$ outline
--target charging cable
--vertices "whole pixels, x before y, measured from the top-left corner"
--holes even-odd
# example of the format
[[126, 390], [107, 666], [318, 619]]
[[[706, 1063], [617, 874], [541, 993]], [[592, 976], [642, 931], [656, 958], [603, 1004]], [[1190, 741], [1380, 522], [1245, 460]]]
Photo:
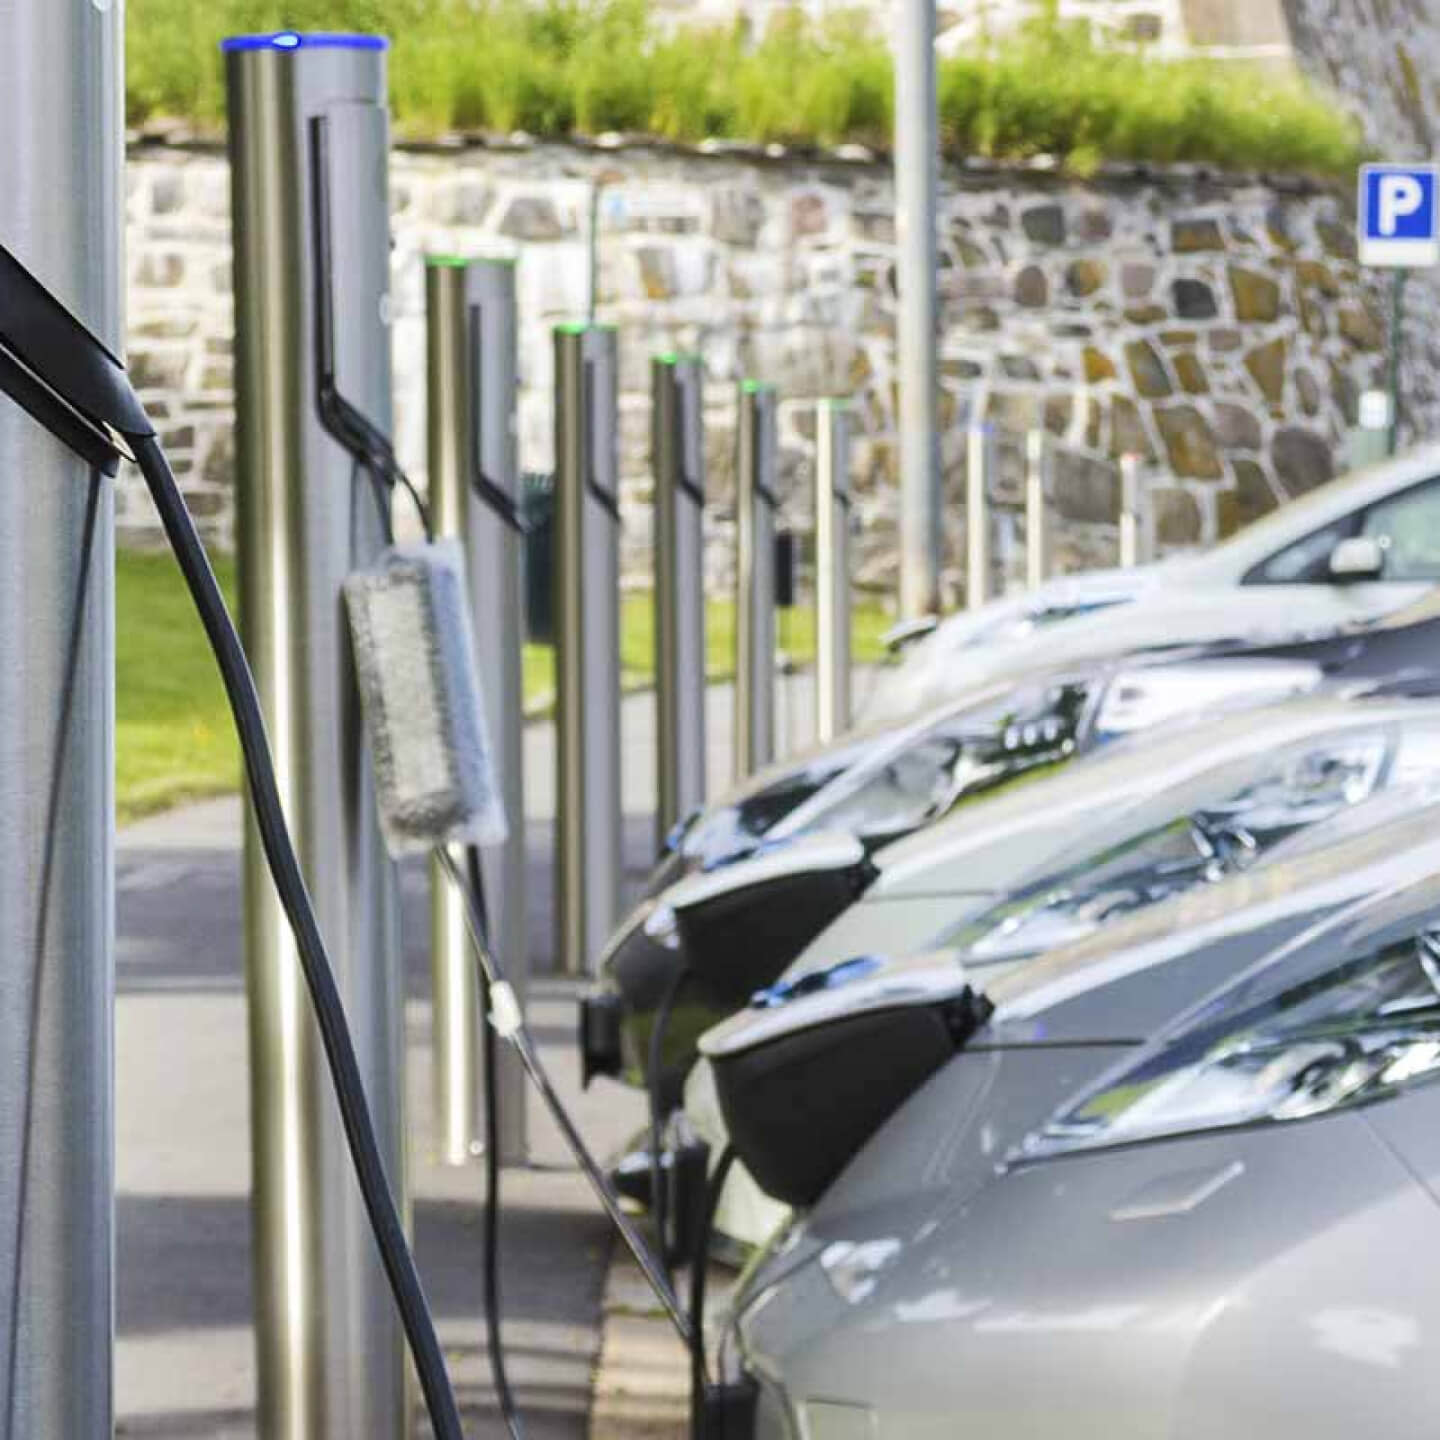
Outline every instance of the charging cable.
[[436, 1440], [464, 1440], [456, 1400], [423, 1290], [386, 1175], [342, 1003], [285, 818], [254, 679], [209, 561], [159, 441], [122, 365], [10, 252], [0, 245], [0, 388], [74, 453], [104, 474], [114, 475], [127, 445], [146, 483], [214, 653], [237, 729], [260, 838], [276, 888], [293, 932], [363, 1202], [415, 1366]]

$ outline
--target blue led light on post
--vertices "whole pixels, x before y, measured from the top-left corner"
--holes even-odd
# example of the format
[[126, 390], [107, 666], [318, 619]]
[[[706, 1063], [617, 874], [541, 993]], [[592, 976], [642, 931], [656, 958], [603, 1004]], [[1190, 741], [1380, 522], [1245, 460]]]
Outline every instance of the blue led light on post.
[[226, 53], [262, 50], [339, 49], [382, 51], [389, 49], [388, 37], [375, 35], [335, 33], [304, 33], [293, 31], [282, 31], [265, 34], [234, 36], [221, 41], [221, 50]]

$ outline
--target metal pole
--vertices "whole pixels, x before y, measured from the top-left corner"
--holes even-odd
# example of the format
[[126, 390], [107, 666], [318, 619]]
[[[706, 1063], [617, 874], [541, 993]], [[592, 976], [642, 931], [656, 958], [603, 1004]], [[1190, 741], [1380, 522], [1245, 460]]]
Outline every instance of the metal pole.
[[991, 477], [994, 471], [994, 433], [989, 425], [972, 425], [967, 434], [966, 521], [966, 574], [967, 608], [974, 609], [984, 605], [989, 599], [991, 561], [989, 500]]
[[[77, 460], [18, 407], [0, 397], [0, 718], [0, 1101], [0, 1432], [9, 1437], [110, 1437], [113, 1424], [112, 1367], [114, 834], [113, 797], [113, 500], [109, 481]], [[83, 0], [0, 0], [0, 127], [0, 239], [98, 335], [119, 349], [123, 290], [123, 53], [121, 12]]]
[[897, 225], [901, 608], [902, 618], [911, 620], [938, 612], [943, 530], [939, 445], [937, 317], [939, 313], [937, 283], [938, 137], [935, 48], [936, 0], [899, 0], [895, 74], [895, 172]]
[[622, 843], [619, 655], [618, 360], [616, 332], [607, 328], [563, 326], [555, 331], [556, 408], [555, 412], [556, 496], [555, 569], [557, 636], [557, 960], [563, 974], [583, 974], [594, 963], [619, 918], [622, 872]]
[[849, 409], [845, 400], [829, 399], [821, 401], [818, 417], [815, 510], [816, 572], [816, 645], [817, 734], [820, 741], [831, 741], [850, 726], [851, 656], [850, 555], [851, 484], [849, 469]]
[[[341, 585], [348, 572], [374, 558], [384, 541], [374, 490], [350, 453], [323, 425], [317, 399], [322, 374], [330, 374], [335, 392], [383, 433], [392, 423], [389, 337], [388, 126], [383, 42], [361, 37], [288, 38], [284, 49], [265, 38], [227, 42], [236, 307], [237, 535], [242, 629], [275, 753], [286, 814], [336, 971], [391, 1184], [404, 1204], [403, 1001], [393, 870], [383, 850], [343, 617]], [[401, 1437], [407, 1430], [406, 1372], [397, 1322], [347, 1156], [291, 938], [247, 810], [244, 865], [251, 1085], [253, 1254], [259, 1392], [257, 1430], [265, 1440]]]
[[1045, 431], [1033, 430], [1027, 434], [1026, 450], [1025, 526], [1026, 544], [1026, 586], [1030, 591], [1039, 588], [1046, 581], [1049, 564], [1048, 543], [1049, 447]]
[[705, 494], [702, 406], [703, 370], [698, 358], [662, 355], [652, 365], [652, 457], [655, 491], [655, 614], [657, 727], [658, 837], [661, 842], [683, 817], [703, 803], [706, 787], [705, 716], [705, 624], [703, 512]]
[[1403, 351], [1404, 309], [1404, 294], [1407, 271], [1401, 267], [1392, 271], [1392, 313], [1388, 361], [1388, 387], [1390, 395], [1390, 411], [1387, 443], [1389, 456], [1397, 454], [1399, 443], [1401, 364]]
[[773, 760], [775, 737], [775, 554], [777, 430], [776, 399], [774, 388], [746, 380], [741, 387], [737, 439], [737, 577], [734, 765], [737, 779], [745, 778]]
[[1121, 488], [1121, 505], [1118, 542], [1119, 564], [1120, 568], [1132, 568], [1140, 564], [1140, 457], [1129, 452], [1120, 459]]
[[[522, 652], [523, 620], [518, 464], [515, 430], [517, 324], [514, 265], [509, 261], [432, 258], [427, 262], [428, 454], [429, 505], [436, 536], [457, 539], [463, 546], [487, 726], [510, 829], [508, 841], [482, 855], [491, 939], [522, 999], [526, 977]], [[441, 1161], [459, 1166], [481, 1150], [482, 1134], [477, 1026], [479, 1001], [477, 975], [465, 925], [462, 900], [439, 862], [431, 862], [431, 943], [435, 1112]], [[501, 1051], [501, 1151], [505, 1164], [526, 1159], [524, 1076], [510, 1046]]]

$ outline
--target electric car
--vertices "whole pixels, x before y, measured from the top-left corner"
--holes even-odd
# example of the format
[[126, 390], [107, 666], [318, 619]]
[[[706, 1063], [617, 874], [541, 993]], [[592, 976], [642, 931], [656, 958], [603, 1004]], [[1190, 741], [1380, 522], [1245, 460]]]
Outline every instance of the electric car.
[[[970, 1429], [991, 1437], [1089, 1436], [1215, 1440], [1235, 1435], [1427, 1434], [1433, 1427], [1433, 1376], [1440, 1357], [1440, 1017], [1440, 881], [1433, 872], [1341, 910], [1193, 1002], [1150, 1040], [1156, 1007], [1136, 1016], [1097, 962], [1108, 1002], [1090, 1005], [1083, 1021], [1040, 1033], [1047, 980], [1018, 974], [996, 987], [995, 1009], [907, 1096], [752, 1275], [737, 1302], [736, 1349], [761, 1389], [757, 1440], [928, 1440]], [[1406, 852], [1434, 866], [1434, 841]], [[889, 1023], [900, 1026], [899, 981]], [[1058, 1006], [1085, 1004], [1083, 989]]]
[[[877, 853], [870, 862], [877, 873], [863, 893], [786, 967], [780, 985], [804, 985], [836, 964], [875, 954], [905, 956], [947, 947], [964, 956], [967, 971], [981, 987], [1061, 946], [1104, 935], [1121, 919], [1262, 864], [1274, 847], [1392, 787], [1402, 791], [1440, 777], [1440, 707], [1435, 701], [1311, 697], [1217, 722], [1209, 719], [1120, 742], [1048, 777], [966, 807], [927, 831]], [[728, 1241], [757, 1245], [770, 1234], [781, 1214], [737, 1166], [720, 1201], [716, 1230]], [[729, 1129], [717, 1106], [710, 1066], [702, 1059], [684, 1080], [685, 1127], [719, 1149]], [[690, 1027], [702, 1023], [701, 992], [683, 1018]], [[676, 1067], [690, 1054], [676, 1048], [666, 1058]]]
[[1322, 631], [1396, 610], [1440, 579], [1440, 447], [1439, 443], [1325, 484], [1265, 517], [1209, 551], [1127, 571], [1100, 572], [1053, 581], [1019, 598], [1001, 600], [942, 622], [912, 646], [904, 664], [877, 689], [865, 711], [867, 720], [913, 715], [964, 688], [1012, 671], [1015, 665], [1094, 656], [1108, 630], [1128, 650], [1171, 640], [1279, 634], [1285, 629]]
[[683, 1039], [769, 981], [819, 932], [862, 893], [878, 873], [870, 858], [882, 847], [936, 822], [958, 803], [1033, 772], [1046, 772], [1116, 737], [1162, 726], [1185, 716], [1254, 706], [1321, 688], [1341, 693], [1429, 694], [1440, 675], [1440, 587], [1392, 616], [1310, 640], [1244, 645], [1225, 642], [1078, 664], [990, 686], [910, 725], [873, 732], [763, 777], [728, 804], [714, 807], [693, 829], [688, 857], [678, 849], [600, 956], [600, 997], [613, 1011], [597, 1041], [588, 1022], [582, 1025], [585, 1072], [649, 1079], [649, 1040], [656, 1012], [667, 1005], [688, 948], [731, 957], [697, 967], [678, 1006], [671, 1059], [659, 1079], [665, 1109], [673, 1104], [690, 1058]]

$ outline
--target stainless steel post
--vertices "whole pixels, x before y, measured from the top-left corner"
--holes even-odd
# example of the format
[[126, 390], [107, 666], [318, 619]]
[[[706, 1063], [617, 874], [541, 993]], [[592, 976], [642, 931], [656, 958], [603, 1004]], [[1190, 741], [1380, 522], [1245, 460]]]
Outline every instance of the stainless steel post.
[[[428, 458], [429, 504], [436, 535], [459, 540], [464, 552], [486, 721], [509, 824], [506, 844], [484, 851], [482, 861], [492, 942], [521, 998], [526, 988], [525, 871], [522, 657], [523, 604], [515, 411], [517, 391], [517, 321], [514, 266], [509, 261], [432, 258], [427, 262]], [[483, 1131], [478, 1103], [482, 1085], [477, 1028], [479, 997], [475, 960], [466, 931], [463, 901], [438, 862], [431, 862], [431, 940], [434, 1088], [440, 1159], [458, 1166], [480, 1152]], [[524, 1076], [510, 1046], [500, 1052], [501, 1154], [507, 1165], [526, 1159]]]
[[556, 499], [555, 568], [557, 639], [557, 960], [564, 974], [583, 974], [593, 964], [619, 918], [622, 872], [622, 844], [619, 652], [618, 367], [617, 335], [609, 328], [564, 325], [555, 331], [556, 407], [555, 411]]
[[1121, 491], [1121, 503], [1118, 527], [1118, 556], [1120, 568], [1130, 568], [1140, 564], [1141, 535], [1140, 508], [1140, 461], [1138, 455], [1128, 453], [1120, 459]]
[[[286, 814], [336, 971], [392, 1188], [404, 1205], [403, 1008], [393, 873], [381, 842], [342, 610], [341, 581], [382, 548], [382, 523], [372, 488], [346, 448], [321, 424], [320, 378], [382, 433], [391, 425], [385, 43], [372, 37], [286, 36], [227, 41], [236, 299], [237, 533], [242, 628], [275, 754]], [[259, 1391], [257, 1428], [264, 1440], [333, 1440], [400, 1436], [407, 1430], [406, 1373], [398, 1325], [348, 1160], [290, 934], [271, 884], [253, 821], [247, 812], [245, 852], [246, 956], [250, 1027], [253, 1243]]]
[[1047, 578], [1049, 563], [1049, 524], [1048, 509], [1050, 486], [1049, 466], [1050, 450], [1045, 432], [1039, 429], [1028, 432], [1026, 443], [1025, 517], [1026, 587], [1031, 590], [1039, 588]]
[[900, 570], [902, 619], [912, 620], [938, 612], [943, 537], [939, 429], [937, 238], [938, 184], [938, 128], [935, 47], [936, 7], [934, 0], [899, 0], [895, 68], [895, 170], [897, 231], [900, 484]]
[[770, 762], [774, 757], [776, 640], [775, 631], [775, 551], [778, 451], [776, 397], [773, 387], [748, 380], [741, 386], [737, 435], [737, 573], [734, 759], [736, 778], [743, 779]]
[[706, 786], [705, 715], [706, 658], [703, 518], [705, 491], [702, 406], [704, 373], [698, 357], [658, 356], [652, 364], [652, 458], [655, 492], [655, 616], [657, 735], [657, 829], [660, 842], [682, 818], [704, 802]]
[[851, 669], [850, 539], [851, 487], [849, 468], [849, 411], [847, 401], [827, 398], [820, 403], [817, 427], [815, 515], [816, 573], [816, 678], [818, 739], [827, 742], [850, 727]]
[[995, 467], [995, 437], [989, 425], [972, 425], [967, 434], [966, 509], [966, 580], [967, 608], [975, 609], [989, 600], [991, 559], [990, 530], [990, 486]]
[[[17, 1439], [107, 1440], [112, 1432], [113, 1072], [113, 508], [110, 482], [75, 458], [18, 407], [0, 396], [0, 813], [4, 827], [0, 850], [0, 1434]], [[119, 349], [123, 290], [123, 12], [82, 0], [0, 0], [0, 240], [98, 335]]]

